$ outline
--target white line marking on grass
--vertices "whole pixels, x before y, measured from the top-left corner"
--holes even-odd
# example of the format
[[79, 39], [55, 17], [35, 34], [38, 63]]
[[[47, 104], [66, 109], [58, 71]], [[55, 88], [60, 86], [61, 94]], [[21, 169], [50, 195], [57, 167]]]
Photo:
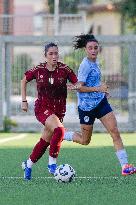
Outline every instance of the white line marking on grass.
[[26, 134], [20, 134], [14, 137], [9, 137], [4, 139], [0, 139], [0, 144], [11, 141], [18, 140], [19, 140], [26, 137], [28, 135]]
[[[90, 177], [82, 176], [78, 176], [80, 177], [75, 177], [75, 179], [125, 179], [125, 177], [123, 176], [88, 176]], [[7, 176], [3, 177], [5, 176], [0, 176], [0, 179], [23, 179], [23, 177], [17, 176]], [[42, 177], [32, 177], [32, 179], [53, 179], [54, 177], [53, 176], [49, 177], [44, 177], [40, 176]]]

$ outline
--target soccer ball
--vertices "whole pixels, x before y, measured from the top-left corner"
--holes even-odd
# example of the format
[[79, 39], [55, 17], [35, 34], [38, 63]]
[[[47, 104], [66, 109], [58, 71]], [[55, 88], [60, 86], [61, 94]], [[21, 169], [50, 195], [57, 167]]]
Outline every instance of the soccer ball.
[[68, 164], [61, 164], [63, 165], [59, 165], [56, 170], [54, 174], [54, 176], [57, 182], [63, 182], [65, 183], [73, 181], [75, 177], [75, 170]]

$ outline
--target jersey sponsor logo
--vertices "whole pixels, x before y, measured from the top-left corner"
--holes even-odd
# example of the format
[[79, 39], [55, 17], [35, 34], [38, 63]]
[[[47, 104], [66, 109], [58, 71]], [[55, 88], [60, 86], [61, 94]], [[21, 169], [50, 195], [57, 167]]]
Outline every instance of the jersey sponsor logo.
[[89, 122], [89, 116], [85, 116], [84, 119], [85, 122]]

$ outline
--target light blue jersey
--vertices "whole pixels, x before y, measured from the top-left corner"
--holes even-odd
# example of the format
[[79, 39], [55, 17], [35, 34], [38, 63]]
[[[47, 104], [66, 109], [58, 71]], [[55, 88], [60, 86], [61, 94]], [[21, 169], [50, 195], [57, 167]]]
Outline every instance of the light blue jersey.
[[[84, 85], [88, 87], [96, 87], [101, 85], [101, 74], [99, 66], [98, 61], [94, 62], [90, 60], [86, 57], [85, 57], [81, 63], [78, 72], [78, 81], [80, 82], [84, 82]], [[105, 94], [106, 93], [98, 92], [87, 92], [81, 93], [83, 92], [78, 92], [78, 105], [81, 110], [85, 111], [89, 111], [95, 108], [101, 101], [104, 98]]]

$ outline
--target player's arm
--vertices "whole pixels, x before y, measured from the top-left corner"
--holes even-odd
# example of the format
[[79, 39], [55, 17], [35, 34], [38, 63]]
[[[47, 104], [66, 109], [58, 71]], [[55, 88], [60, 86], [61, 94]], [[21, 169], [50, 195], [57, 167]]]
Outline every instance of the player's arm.
[[74, 84], [67, 84], [67, 85], [68, 90], [77, 90], [79, 92], [100, 92], [109, 93], [108, 88], [108, 87], [104, 82], [101, 86], [93, 87], [88, 87], [84, 85], [84, 82], [78, 82]]
[[77, 77], [73, 70], [71, 69], [67, 66], [66, 68], [68, 75], [68, 79], [70, 83], [67, 83], [67, 89], [70, 90], [78, 90], [81, 85], [80, 81], [79, 83]]
[[[78, 81], [76, 76], [74, 72], [68, 67], [67, 68], [68, 72], [69, 70], [69, 81], [72, 82], [67, 84], [67, 89], [70, 90], [77, 90], [79, 92], [103, 92], [108, 93], [108, 86], [104, 83], [101, 84], [101, 86], [95, 87], [88, 87], [84, 85], [84, 82], [80, 81]], [[88, 74], [88, 70], [84, 73], [85, 68], [79, 75], [78, 77], [81, 79], [85, 79], [84, 80], [87, 78]]]
[[84, 85], [84, 82], [80, 82], [81, 85], [78, 89], [79, 92], [100, 92], [109, 93], [108, 88], [108, 86], [104, 83], [103, 82], [100, 86], [94, 87], [89, 87]]
[[28, 103], [26, 97], [27, 83], [26, 76], [24, 76], [24, 77], [21, 81], [21, 92], [22, 100], [21, 109], [26, 112], [27, 112], [28, 108]]
[[99, 86], [94, 87], [86, 86], [85, 83], [87, 79], [90, 72], [91, 72], [91, 68], [92, 67], [88, 66], [88, 64], [81, 64], [78, 71], [78, 82], [80, 82], [81, 86], [79, 87], [78, 92], [101, 92], [108, 93], [108, 86], [104, 83], [103, 83]]
[[27, 83], [34, 79], [36, 79], [36, 73], [38, 69], [36, 68], [38, 67], [35, 67], [25, 72], [25, 74], [22, 80], [21, 81], [21, 89], [22, 101], [22, 105], [21, 107], [23, 111], [27, 112], [28, 108], [28, 104], [26, 96], [28, 95], [26, 95], [27, 89]]

